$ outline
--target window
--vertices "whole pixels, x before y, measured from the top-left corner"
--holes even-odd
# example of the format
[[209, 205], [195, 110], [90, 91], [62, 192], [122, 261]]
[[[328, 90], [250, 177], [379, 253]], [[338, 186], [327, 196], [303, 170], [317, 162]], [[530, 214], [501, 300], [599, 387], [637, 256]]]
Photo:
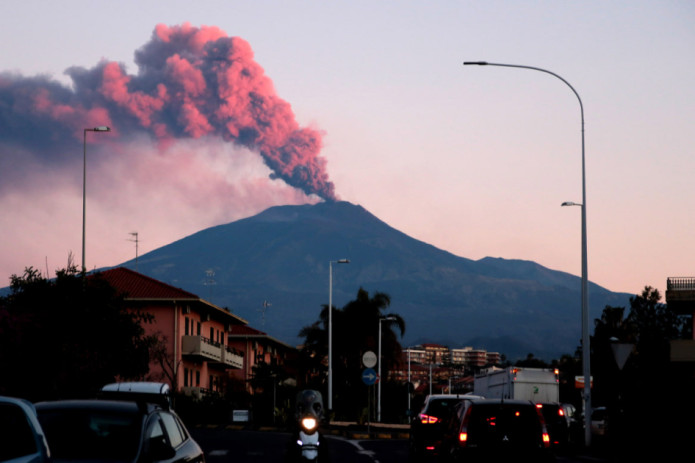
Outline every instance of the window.
[[197, 325], [197, 335], [200, 336], [201, 334], [201, 324], [198, 320]]
[[174, 416], [168, 413], [162, 412], [160, 415], [168, 436], [169, 436], [170, 444], [175, 448], [182, 444], [185, 439], [185, 436], [181, 428], [177, 422]]
[[196, 383], [195, 383], [197, 387], [200, 387], [200, 371], [196, 371]]
[[32, 428], [24, 411], [18, 406], [14, 404], [4, 403], [0, 403], [0, 416], [3, 418], [0, 421], [0, 433], [3, 442], [0, 446], [0, 461], [4, 461], [20, 457], [37, 453], [37, 448]]
[[185, 335], [189, 335], [189, 327], [190, 321], [188, 317], [184, 317], [185, 319]]

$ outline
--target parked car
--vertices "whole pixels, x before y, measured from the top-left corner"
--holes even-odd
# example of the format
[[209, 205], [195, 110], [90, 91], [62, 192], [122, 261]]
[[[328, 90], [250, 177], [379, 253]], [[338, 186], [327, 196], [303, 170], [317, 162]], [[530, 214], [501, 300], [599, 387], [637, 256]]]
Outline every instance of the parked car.
[[553, 461], [554, 457], [550, 447], [550, 440], [542, 414], [533, 402], [520, 400], [498, 399], [478, 399], [464, 402], [456, 406], [445, 431], [441, 448], [445, 459], [456, 462], [463, 461]]
[[8, 461], [19, 462], [43, 463], [48, 462], [50, 453], [43, 432], [37, 419], [35, 407], [29, 402], [22, 399], [0, 396], [0, 462]]
[[469, 400], [480, 397], [467, 394], [439, 394], [427, 396], [420, 412], [411, 422], [409, 441], [409, 445], [410, 457], [412, 461], [420, 461], [433, 458], [438, 456], [443, 432], [442, 425], [448, 421], [449, 417], [453, 411], [454, 406], [464, 400]]
[[536, 405], [540, 410], [543, 416], [549, 434], [551, 445], [557, 448], [565, 448], [570, 445], [575, 443], [581, 431], [581, 426], [575, 418], [576, 410], [574, 406], [569, 404], [550, 402], [538, 403]]
[[79, 461], [119, 463], [144, 461], [165, 463], [178, 461], [205, 463], [203, 451], [193, 439], [176, 413], [169, 407], [168, 388], [157, 383], [129, 383], [116, 386], [108, 386], [103, 389], [108, 395], [109, 399], [63, 400], [37, 403], [33, 406], [39, 432], [46, 440], [51, 463]]

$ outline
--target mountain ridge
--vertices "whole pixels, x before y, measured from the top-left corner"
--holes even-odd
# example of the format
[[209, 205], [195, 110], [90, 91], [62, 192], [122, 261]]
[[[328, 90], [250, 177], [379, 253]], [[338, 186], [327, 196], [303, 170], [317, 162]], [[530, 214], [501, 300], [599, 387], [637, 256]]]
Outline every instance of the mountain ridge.
[[[402, 341], [405, 345], [426, 342], [462, 347], [476, 343], [473, 347], [496, 351], [495, 346], [506, 346], [508, 358], [524, 358], [531, 347], [536, 357], [555, 357], [575, 351], [580, 339], [580, 278], [565, 272], [555, 271], [531, 261], [487, 257], [476, 261], [456, 255], [411, 237], [380, 220], [361, 206], [339, 201], [297, 206], [274, 206], [254, 216], [205, 229], [145, 254], [138, 259], [138, 271], [196, 294], [241, 316], [260, 329], [292, 345], [301, 341], [297, 336], [300, 329], [316, 321], [322, 306], [328, 303], [329, 262], [348, 257], [351, 263], [344, 265], [333, 264], [333, 304], [339, 308], [354, 298], [360, 286], [371, 293], [378, 291], [391, 295], [391, 309], [406, 319], [406, 333]], [[592, 318], [597, 318], [605, 305], [626, 305], [630, 295], [612, 292], [590, 282], [589, 303]], [[135, 268], [132, 259], [120, 265]], [[508, 347], [517, 339], [518, 350]], [[272, 305], [263, 309], [264, 300]]]

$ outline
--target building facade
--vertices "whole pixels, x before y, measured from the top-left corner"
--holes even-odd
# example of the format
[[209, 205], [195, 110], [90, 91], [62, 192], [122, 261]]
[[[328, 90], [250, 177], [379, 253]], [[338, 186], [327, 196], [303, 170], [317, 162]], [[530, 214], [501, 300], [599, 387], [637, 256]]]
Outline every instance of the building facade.
[[247, 322], [226, 310], [212, 304], [191, 293], [125, 268], [119, 267], [99, 273], [92, 276], [103, 278], [124, 297], [128, 309], [148, 313], [153, 316], [153, 322], [142, 324], [147, 335], [158, 335], [160, 341], [150, 365], [150, 372], [144, 380], [168, 382], [174, 390], [199, 397], [209, 392], [219, 392], [231, 371], [244, 371], [244, 352], [229, 345], [228, 335], [236, 327], [245, 326]]

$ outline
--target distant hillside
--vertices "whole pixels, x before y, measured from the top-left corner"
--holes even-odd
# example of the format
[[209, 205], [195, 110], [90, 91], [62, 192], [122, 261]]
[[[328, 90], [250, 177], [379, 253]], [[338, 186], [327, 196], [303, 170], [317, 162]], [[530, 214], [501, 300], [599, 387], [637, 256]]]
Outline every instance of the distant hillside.
[[[290, 344], [299, 344], [298, 331], [317, 320], [321, 306], [328, 303], [329, 262], [348, 257], [350, 264], [333, 264], [333, 304], [339, 308], [355, 297], [360, 287], [389, 294], [392, 300], [391, 310], [404, 316], [407, 324], [404, 344], [431, 342], [457, 347], [470, 345], [504, 353], [511, 359], [522, 357], [532, 351], [536, 357], [547, 359], [574, 352], [580, 340], [580, 279], [573, 275], [548, 269], [533, 262], [487, 258], [477, 261], [459, 257], [412, 238], [387, 225], [360, 206], [345, 202], [328, 202], [315, 205], [273, 207], [253, 217], [206, 229], [141, 256], [138, 260], [138, 271], [196, 294], [245, 318], [253, 325]], [[598, 318], [605, 305], [627, 305], [629, 295], [611, 292], [591, 283], [589, 289], [591, 318]], [[134, 269], [134, 260], [121, 264]], [[264, 300], [272, 304], [263, 311]]]

